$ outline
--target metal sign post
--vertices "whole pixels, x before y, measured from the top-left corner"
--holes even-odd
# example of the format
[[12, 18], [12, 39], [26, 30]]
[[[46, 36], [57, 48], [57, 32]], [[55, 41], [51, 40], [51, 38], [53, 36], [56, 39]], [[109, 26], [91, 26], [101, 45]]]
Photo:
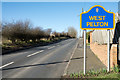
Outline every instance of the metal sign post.
[[109, 73], [110, 69], [110, 30], [108, 30], [108, 38], [107, 49], [108, 61], [108, 65], [107, 70]]
[[86, 73], [86, 30], [84, 30], [84, 76]]

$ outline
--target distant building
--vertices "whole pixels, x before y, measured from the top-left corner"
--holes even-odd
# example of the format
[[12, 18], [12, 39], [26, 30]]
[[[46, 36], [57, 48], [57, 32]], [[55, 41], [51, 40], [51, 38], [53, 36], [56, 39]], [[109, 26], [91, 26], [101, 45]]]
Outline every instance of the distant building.
[[50, 35], [51, 37], [55, 37], [55, 34], [51, 33]]

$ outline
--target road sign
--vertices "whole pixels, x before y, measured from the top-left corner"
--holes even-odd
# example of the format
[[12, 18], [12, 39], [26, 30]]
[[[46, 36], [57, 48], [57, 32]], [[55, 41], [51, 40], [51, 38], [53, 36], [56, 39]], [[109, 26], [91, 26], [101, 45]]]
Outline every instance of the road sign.
[[88, 11], [84, 12], [83, 11], [80, 15], [80, 28], [84, 30], [84, 74], [86, 74], [86, 30], [108, 30], [108, 45], [107, 43], [108, 48], [107, 52], [108, 58], [108, 65], [107, 69], [109, 73], [110, 69], [110, 29], [114, 29], [115, 27], [115, 14], [112, 12], [108, 12], [110, 11], [105, 10], [105, 8], [99, 5], [94, 5], [96, 6], [91, 7]]
[[82, 12], [80, 15], [80, 28], [84, 30], [96, 30], [100, 29], [101, 30], [110, 29], [114, 29], [115, 25], [115, 14], [112, 12], [108, 12], [110, 11], [105, 10], [105, 8], [99, 5], [96, 5], [92, 7], [86, 12]]

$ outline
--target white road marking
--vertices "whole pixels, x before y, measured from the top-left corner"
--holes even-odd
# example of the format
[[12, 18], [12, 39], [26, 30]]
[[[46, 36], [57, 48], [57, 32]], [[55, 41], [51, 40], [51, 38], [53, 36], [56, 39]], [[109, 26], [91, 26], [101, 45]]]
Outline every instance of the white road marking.
[[55, 47], [56, 46], [52, 46], [52, 47], [47, 48], [50, 49], [51, 49]]
[[14, 63], [15, 62], [11, 62], [9, 63], [4, 65], [0, 67], [0, 69], [1, 69]]
[[32, 56], [44, 51], [45, 50], [41, 50], [32, 54], [26, 56], [28, 57]]

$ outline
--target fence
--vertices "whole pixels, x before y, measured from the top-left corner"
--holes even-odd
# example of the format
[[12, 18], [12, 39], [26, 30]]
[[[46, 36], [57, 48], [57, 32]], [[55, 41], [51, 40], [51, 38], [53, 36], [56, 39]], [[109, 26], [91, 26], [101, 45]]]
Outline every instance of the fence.
[[[94, 32], [93, 30], [92, 36], [92, 40], [93, 42], [97, 42], [99, 44], [107, 44], [107, 39], [108, 41], [107, 37], [108, 38], [107, 34], [108, 36], [107, 31], [108, 30], [95, 30]], [[114, 34], [114, 30], [110, 30], [110, 43], [114, 42], [113, 41]]]
[[[93, 30], [92, 37], [92, 42], [97, 42], [99, 44], [107, 44], [107, 39], [108, 41], [107, 37], [108, 38], [107, 34], [107, 30], [95, 30], [94, 32]], [[117, 31], [117, 35], [115, 32], [115, 29], [114, 30], [110, 30], [110, 43], [112, 43], [113, 42], [114, 34], [117, 36], [119, 35]], [[117, 23], [118, 19], [120, 22], [120, 17], [118, 13], [116, 13], [115, 16], [115, 23]], [[117, 30], [118, 28], [119, 27], [116, 28]]]

